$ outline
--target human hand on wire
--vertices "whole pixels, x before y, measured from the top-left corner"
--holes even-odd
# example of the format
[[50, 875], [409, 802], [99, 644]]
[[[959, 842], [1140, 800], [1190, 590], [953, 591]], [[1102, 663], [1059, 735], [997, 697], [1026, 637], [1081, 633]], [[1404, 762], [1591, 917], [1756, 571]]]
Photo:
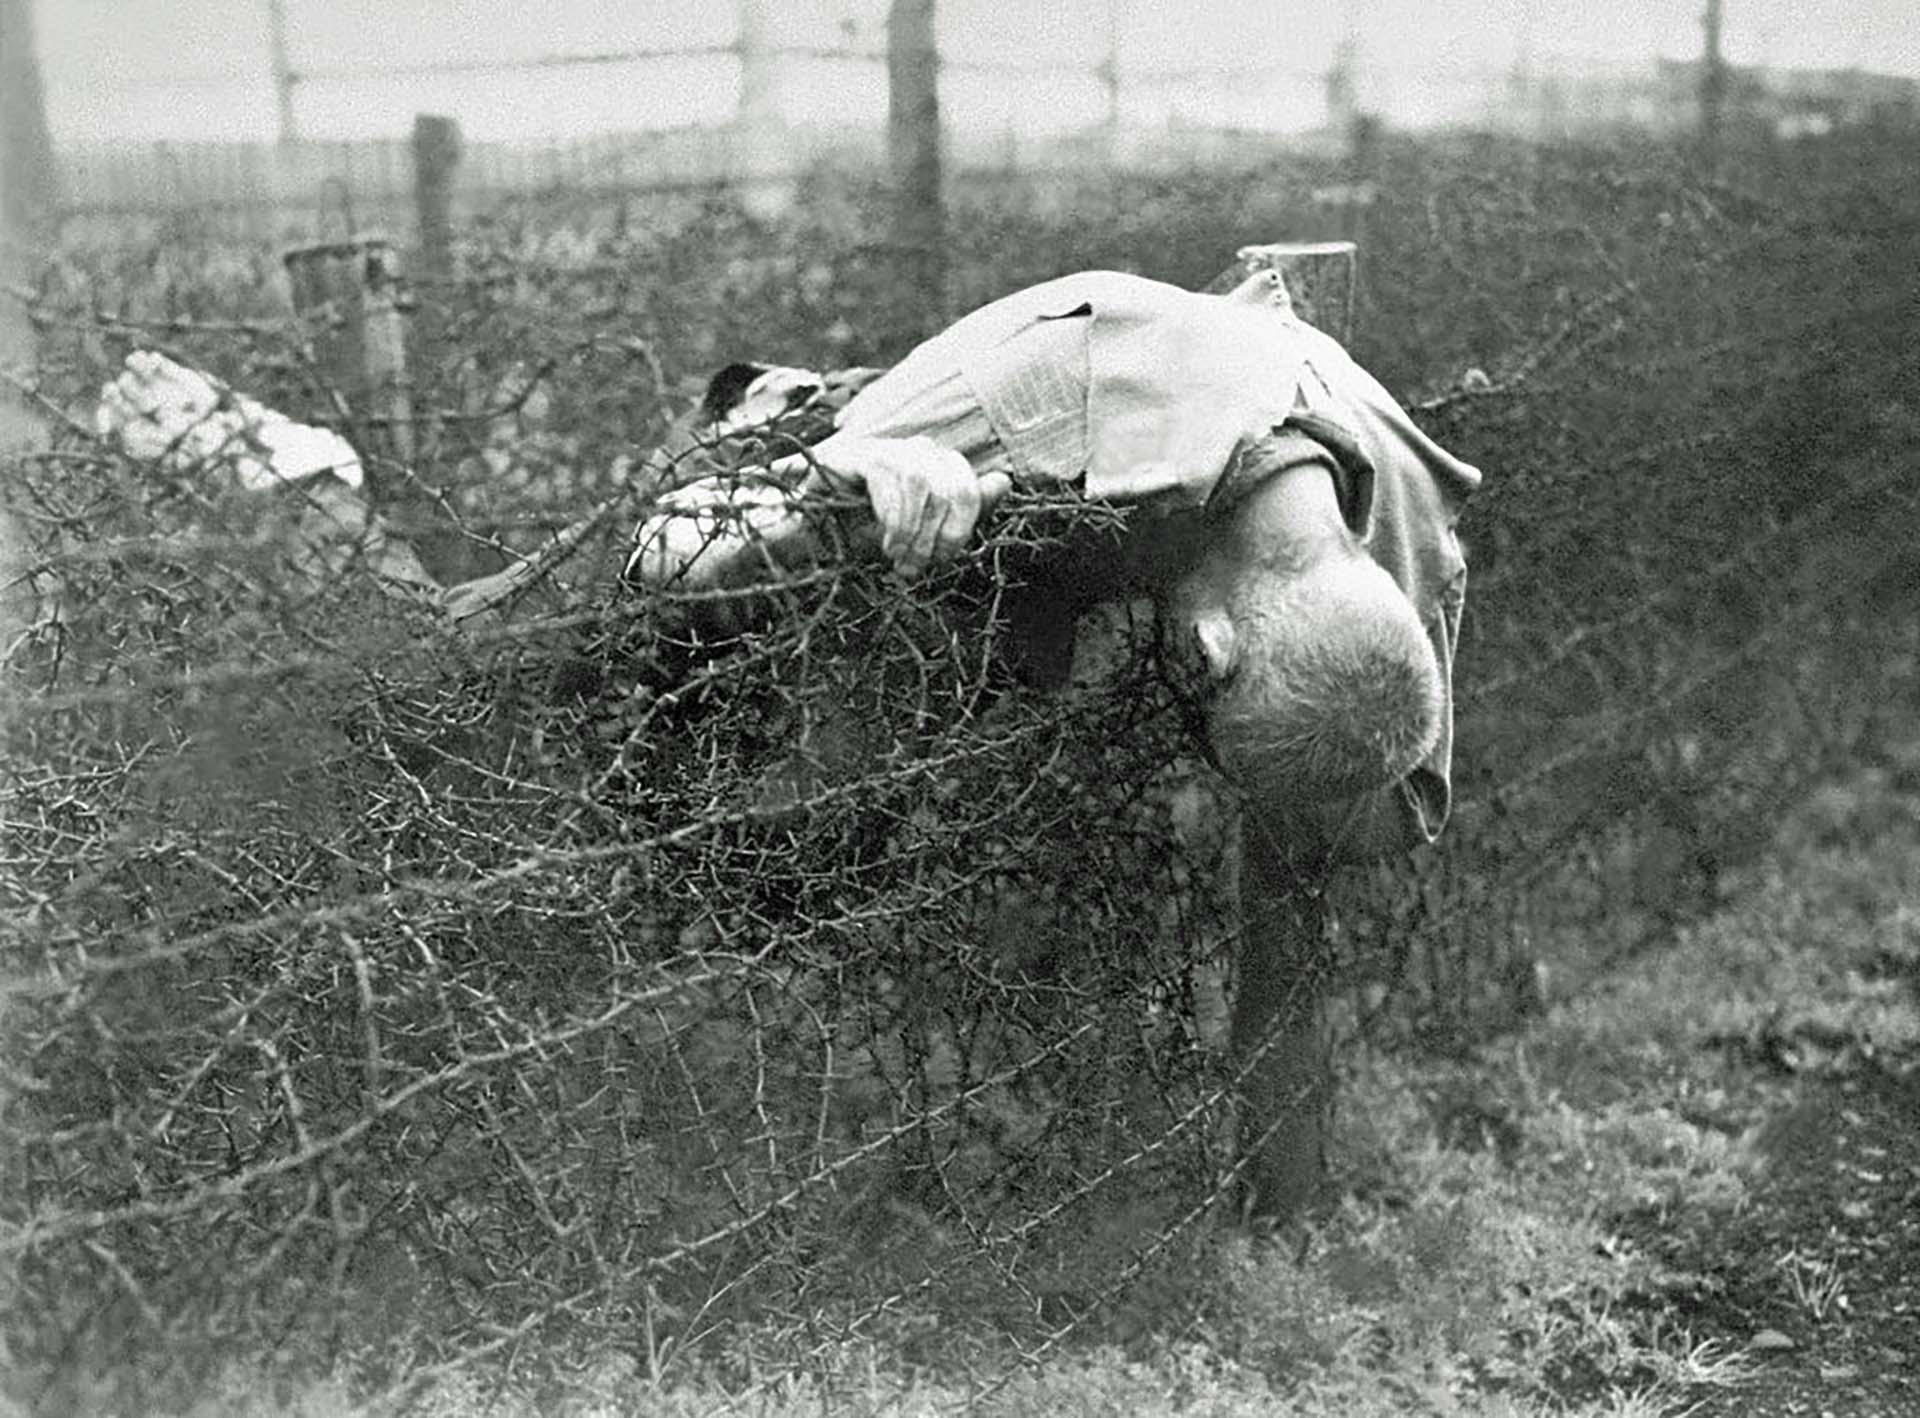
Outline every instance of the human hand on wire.
[[910, 579], [963, 549], [982, 514], [1008, 492], [1012, 481], [1001, 472], [976, 475], [964, 456], [925, 437], [882, 439], [835, 434], [801, 454], [788, 455], [770, 464], [764, 481], [746, 482], [734, 477], [705, 478], [667, 493], [639, 529], [624, 575], [633, 582], [694, 587], [729, 582], [768, 566], [789, 568], [820, 557], [823, 545], [808, 520], [808, 493], [864, 491], [874, 521], [859, 539], [874, 541], [899, 574]]
[[879, 530], [880, 549], [899, 575], [909, 579], [922, 575], [931, 565], [954, 556], [966, 546], [981, 515], [1010, 490], [1011, 480], [1003, 473], [976, 474], [964, 456], [923, 436], [895, 439], [833, 434], [809, 451], [811, 469], [802, 486], [814, 481], [834, 488], [863, 487]]

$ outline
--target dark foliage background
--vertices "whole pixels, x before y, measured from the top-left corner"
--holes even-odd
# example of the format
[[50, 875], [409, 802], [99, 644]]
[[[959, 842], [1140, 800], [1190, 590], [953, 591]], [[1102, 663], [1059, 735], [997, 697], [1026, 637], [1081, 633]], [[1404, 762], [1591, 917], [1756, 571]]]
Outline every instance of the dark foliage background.
[[[1109, 617], [1107, 672], [1060, 696], [1020, 689], [1007, 668], [1002, 593], [1040, 545], [1113, 514], [1016, 499], [968, 561], [908, 593], [863, 564], [805, 577], [729, 639], [702, 639], [685, 599], [618, 589], [619, 543], [663, 478], [639, 465], [716, 366], [741, 355], [823, 367], [887, 361], [926, 311], [867, 235], [874, 193], [821, 172], [788, 221], [758, 224], [721, 200], [650, 210], [554, 200], [494, 214], [465, 235], [456, 277], [418, 292], [433, 336], [416, 397], [434, 416], [413, 469], [375, 469], [441, 574], [479, 574], [599, 504], [606, 529], [502, 625], [460, 636], [350, 562], [317, 581], [294, 565], [284, 506], [126, 459], [73, 422], [7, 472], [30, 563], [9, 658], [4, 1210], [9, 1354], [33, 1397], [163, 1408], [239, 1352], [294, 1369], [346, 1362], [374, 1389], [496, 1354], [692, 1350], [742, 1380], [805, 1367], [862, 1333], [920, 1362], [962, 1362], [990, 1338], [1028, 1351], [1180, 1318], [1181, 1261], [1222, 1206], [1230, 1164], [1218, 1007], [1232, 933], [1220, 856], [1232, 807], [1192, 762], [1127, 616]], [[1340, 882], [1339, 926], [1355, 1002], [1345, 1027], [1397, 1046], [1459, 1051], [1673, 935], [1765, 841], [1775, 811], [1832, 768], [1876, 753], [1913, 691], [1916, 236], [1909, 140], [1869, 132], [1781, 148], [1707, 181], [1665, 150], [1386, 144], [1374, 203], [1340, 219], [1364, 251], [1355, 351], [1489, 479], [1464, 528], [1474, 569], [1459, 681], [1458, 816], [1442, 848]], [[63, 251], [35, 293], [49, 406], [80, 411], [134, 344], [162, 348], [304, 418], [337, 419], [304, 328], [280, 312], [272, 256], [184, 227], [147, 246]], [[1327, 236], [1307, 161], [1224, 177], [962, 184], [947, 223], [955, 310], [1059, 271], [1107, 265], [1200, 286], [1245, 242]]]

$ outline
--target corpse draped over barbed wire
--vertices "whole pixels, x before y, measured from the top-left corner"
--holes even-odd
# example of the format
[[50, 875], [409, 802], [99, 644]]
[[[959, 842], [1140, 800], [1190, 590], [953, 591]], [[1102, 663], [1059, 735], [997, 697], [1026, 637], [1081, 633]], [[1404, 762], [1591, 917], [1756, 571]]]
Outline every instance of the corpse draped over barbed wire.
[[[1453, 525], [1480, 473], [1442, 450], [1337, 343], [1296, 314], [1283, 273], [1248, 249], [1246, 277], [1219, 295], [1105, 271], [1063, 277], [991, 302], [914, 350], [888, 373], [842, 382], [830, 433], [751, 472], [709, 475], [665, 492], [637, 529], [623, 575], [639, 588], [737, 589], [790, 575], [824, 554], [809, 499], [855, 491], [866, 499], [859, 539], [909, 579], [967, 547], [979, 518], [1015, 486], [1053, 488], [1138, 511], [1103, 563], [1039, 575], [1023, 620], [1052, 627], [1053, 657], [1071, 659], [1074, 620], [1097, 602], [1146, 595], [1157, 603], [1162, 662], [1202, 748], [1249, 808], [1239, 883], [1251, 926], [1242, 945], [1233, 1034], [1242, 1062], [1249, 1207], [1265, 1217], [1296, 1215], [1321, 1177], [1327, 1085], [1322, 1047], [1324, 875], [1332, 867], [1435, 840], [1450, 810], [1453, 660], [1467, 573]], [[302, 483], [330, 535], [375, 543], [374, 567], [391, 585], [438, 599], [457, 622], [493, 608], [542, 566], [532, 558], [496, 576], [443, 590], [363, 503], [360, 458], [338, 435], [300, 425], [150, 351], [136, 351], [102, 395], [96, 425], [135, 455], [196, 465], [222, 461], [242, 489]], [[781, 417], [825, 392], [826, 380], [792, 368], [743, 365], [715, 375], [701, 413], [710, 434], [776, 436]]]

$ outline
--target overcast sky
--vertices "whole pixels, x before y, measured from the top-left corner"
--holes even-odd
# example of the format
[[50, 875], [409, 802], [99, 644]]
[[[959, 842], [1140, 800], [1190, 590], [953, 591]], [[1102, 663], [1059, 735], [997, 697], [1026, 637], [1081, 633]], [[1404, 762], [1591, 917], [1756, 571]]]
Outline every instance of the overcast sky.
[[[1061, 64], [1053, 74], [952, 72], [943, 97], [956, 126], [1046, 128], [1093, 122], [1105, 101], [1092, 69], [1117, 34], [1129, 118], [1154, 123], [1176, 112], [1205, 123], [1272, 115], [1310, 125], [1322, 75], [1343, 33], [1357, 34], [1379, 106], [1417, 116], [1427, 95], [1464, 70], [1510, 67], [1524, 53], [1536, 70], [1590, 63], [1627, 66], [1699, 52], [1703, 0], [1198, 0], [939, 0], [943, 52], [952, 60]], [[292, 65], [312, 73], [299, 87], [296, 114], [305, 137], [401, 136], [419, 109], [453, 112], [472, 137], [535, 138], [721, 120], [736, 98], [736, 69], [727, 57], [505, 73], [383, 77], [343, 72], [372, 67], [516, 60], [647, 47], [728, 43], [736, 26], [733, 0], [286, 0]], [[276, 127], [265, 0], [35, 0], [51, 122], [60, 140], [270, 138]], [[1724, 0], [1726, 49], [1733, 62], [1864, 69], [1920, 77], [1920, 0]], [[873, 123], [884, 110], [884, 80], [877, 68], [798, 62], [788, 67], [784, 105], [798, 119]], [[883, 42], [886, 0], [771, 0], [778, 36], [793, 42], [875, 48]], [[1186, 70], [1179, 82], [1152, 81], [1152, 71]], [[1273, 73], [1234, 76], [1247, 66], [1273, 66]]]

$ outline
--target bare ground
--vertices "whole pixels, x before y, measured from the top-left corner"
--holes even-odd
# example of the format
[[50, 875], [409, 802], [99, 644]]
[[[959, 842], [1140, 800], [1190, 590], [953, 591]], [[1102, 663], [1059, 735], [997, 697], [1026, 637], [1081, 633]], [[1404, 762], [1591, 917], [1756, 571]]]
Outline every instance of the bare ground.
[[1642, 1238], [1655, 1255], [1700, 1278], [1691, 1292], [1672, 1295], [1673, 1313], [1699, 1337], [1746, 1349], [1756, 1371], [1750, 1383], [1708, 1396], [1696, 1411], [1700, 1418], [1792, 1418], [1797, 1415], [1920, 1416], [1920, 1074], [1910, 1059], [1853, 1065], [1841, 1076], [1805, 1076], [1783, 1081], [1756, 1071], [1749, 1100], [1766, 1112], [1756, 1143], [1765, 1163], [1744, 1210]]
[[1912, 864], [1920, 855], [1920, 776], [1910, 766], [1835, 794], [1824, 816], [1816, 809], [1801, 841], [1782, 848], [1808, 854], [1818, 885], [1813, 921], [1849, 942], [1827, 958], [1824, 989], [1786, 989], [1763, 1019], [1731, 1035], [1708, 1036], [1708, 1049], [1721, 1057], [1693, 1120], [1742, 1139], [1752, 1159], [1745, 1205], [1640, 1221], [1629, 1228], [1633, 1240], [1692, 1280], [1662, 1299], [1668, 1314], [1698, 1338], [1746, 1352], [1753, 1376], [1739, 1387], [1705, 1392], [1692, 1412], [1700, 1418], [1881, 1418], [1920, 1416], [1920, 1053], [1909, 1025], [1920, 1002], [1920, 900], [1914, 896]]

